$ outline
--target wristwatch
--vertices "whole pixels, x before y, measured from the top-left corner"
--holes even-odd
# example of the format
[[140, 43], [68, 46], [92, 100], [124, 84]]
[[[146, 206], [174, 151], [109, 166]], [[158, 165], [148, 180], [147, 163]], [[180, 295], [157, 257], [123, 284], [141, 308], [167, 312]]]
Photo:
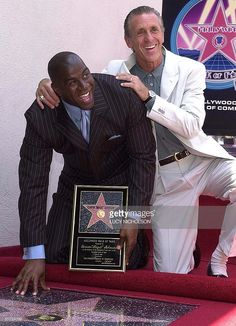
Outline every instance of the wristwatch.
[[155, 92], [151, 90], [149, 90], [148, 94], [149, 92], [149, 95], [147, 99], [143, 101], [145, 104], [154, 97], [156, 96]]

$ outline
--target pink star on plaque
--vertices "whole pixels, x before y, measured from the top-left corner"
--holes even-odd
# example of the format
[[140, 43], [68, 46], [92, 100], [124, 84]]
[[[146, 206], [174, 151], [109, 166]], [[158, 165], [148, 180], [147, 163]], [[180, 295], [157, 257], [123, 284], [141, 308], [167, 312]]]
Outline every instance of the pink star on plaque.
[[120, 206], [118, 205], [107, 205], [104, 198], [103, 193], [100, 193], [99, 197], [96, 204], [89, 204], [83, 205], [84, 207], [92, 213], [92, 215], [89, 221], [87, 228], [88, 228], [100, 221], [107, 225], [110, 229], [113, 229], [113, 226], [110, 220], [110, 212], [114, 210]]
[[235, 55], [235, 47], [234, 43], [236, 39], [236, 24], [232, 24], [228, 23], [224, 7], [222, 1], [219, 1], [213, 18], [211, 24], [188, 24], [187, 26], [204, 41], [204, 46], [202, 52], [200, 56], [199, 61], [204, 62], [217, 53], [221, 53], [231, 61], [235, 63], [236, 56]]

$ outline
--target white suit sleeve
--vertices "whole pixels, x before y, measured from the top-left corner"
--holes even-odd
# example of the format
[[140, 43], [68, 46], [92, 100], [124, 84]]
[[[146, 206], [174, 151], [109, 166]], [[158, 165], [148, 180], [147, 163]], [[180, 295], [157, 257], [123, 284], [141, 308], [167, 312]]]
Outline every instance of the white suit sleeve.
[[185, 138], [189, 139], [197, 135], [201, 131], [205, 117], [204, 101], [205, 78], [205, 67], [202, 65], [194, 65], [186, 71], [186, 77], [177, 83], [173, 91], [175, 98], [177, 93], [178, 96], [179, 105], [173, 104], [164, 99], [159, 96], [157, 96], [152, 108], [147, 114], [149, 118], [169, 129], [171, 131]]

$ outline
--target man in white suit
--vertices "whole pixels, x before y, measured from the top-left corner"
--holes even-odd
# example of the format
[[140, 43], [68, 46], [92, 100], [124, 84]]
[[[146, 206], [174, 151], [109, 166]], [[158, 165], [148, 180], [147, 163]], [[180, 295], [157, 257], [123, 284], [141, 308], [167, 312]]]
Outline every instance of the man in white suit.
[[[121, 81], [121, 86], [132, 88], [145, 103], [147, 110], [147, 117], [154, 121], [158, 152], [157, 157], [157, 171], [153, 196], [153, 204], [156, 210], [156, 215], [152, 222], [154, 245], [154, 267], [155, 271], [182, 273], [189, 273], [194, 267], [193, 253], [197, 237], [198, 203], [200, 194], [210, 195], [230, 201], [226, 211], [218, 245], [212, 255], [208, 268], [208, 275], [219, 277], [228, 277], [226, 265], [229, 256], [236, 256], [236, 248], [234, 244], [236, 232], [236, 160], [231, 156], [212, 138], [206, 135], [202, 129], [205, 117], [204, 103], [205, 69], [202, 64], [193, 60], [175, 55], [163, 47], [164, 37], [164, 26], [159, 13], [153, 8], [142, 6], [134, 9], [127, 15], [124, 26], [126, 43], [133, 52], [127, 61], [119, 60], [112, 60], [103, 72], [116, 75]], [[50, 91], [49, 84], [44, 82], [39, 85], [37, 92], [38, 100], [52, 107], [56, 106], [59, 99]]]

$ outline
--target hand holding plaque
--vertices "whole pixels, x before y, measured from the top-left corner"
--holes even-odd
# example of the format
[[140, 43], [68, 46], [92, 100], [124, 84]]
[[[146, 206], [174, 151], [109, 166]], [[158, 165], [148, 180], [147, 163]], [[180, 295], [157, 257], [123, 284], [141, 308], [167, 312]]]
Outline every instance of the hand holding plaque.
[[128, 187], [118, 186], [114, 187], [104, 186], [83, 186], [75, 185], [74, 200], [71, 243], [69, 267], [72, 270], [115, 271], [125, 271], [125, 251], [124, 247], [118, 251], [116, 245], [119, 238], [120, 229], [122, 222], [122, 212], [127, 209], [128, 195]]

